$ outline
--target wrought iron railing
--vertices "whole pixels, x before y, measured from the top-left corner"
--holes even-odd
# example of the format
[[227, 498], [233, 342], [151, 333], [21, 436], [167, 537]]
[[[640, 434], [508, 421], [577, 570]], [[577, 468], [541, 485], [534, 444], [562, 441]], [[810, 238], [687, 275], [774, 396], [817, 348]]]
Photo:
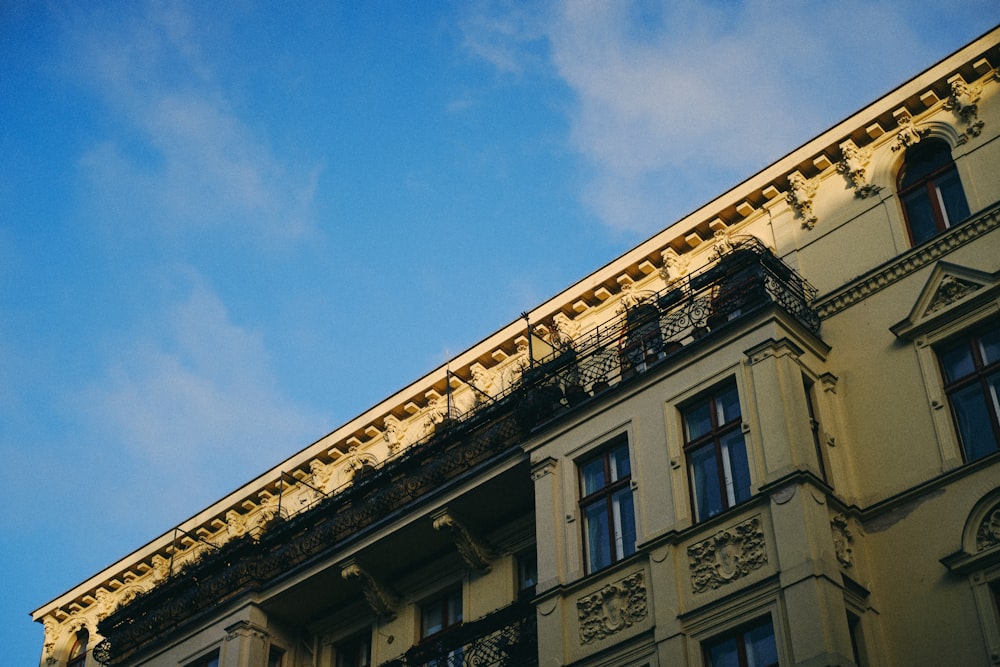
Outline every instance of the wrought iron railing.
[[482, 401], [466, 413], [447, 416], [428, 437], [378, 465], [371, 472], [291, 516], [271, 522], [265, 531], [234, 538], [113, 612], [98, 625], [104, 640], [95, 652], [103, 664], [118, 664], [167, 636], [192, 625], [202, 615], [244, 591], [264, 587], [278, 577], [339, 548], [344, 540], [463, 474], [500, 457], [520, 454], [519, 444], [532, 431], [647, 372], [702, 341], [767, 308], [779, 307], [810, 331], [818, 332], [819, 318], [810, 305], [816, 291], [754, 238], [736, 243], [713, 264], [657, 292], [634, 293], [620, 313], [542, 359], [532, 361], [518, 381], [501, 394]]
[[410, 649], [402, 657], [383, 663], [380, 667], [532, 667], [538, 665], [537, 625], [534, 606], [526, 602], [518, 602], [475, 621], [463, 624], [426, 640]]

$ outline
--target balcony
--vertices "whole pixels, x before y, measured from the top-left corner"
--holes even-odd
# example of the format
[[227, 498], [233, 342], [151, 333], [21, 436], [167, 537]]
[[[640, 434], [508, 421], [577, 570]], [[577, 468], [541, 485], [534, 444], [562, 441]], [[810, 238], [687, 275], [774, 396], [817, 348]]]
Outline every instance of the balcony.
[[[530, 433], [623, 386], [761, 312], [778, 307], [812, 333], [819, 331], [819, 317], [810, 305], [816, 291], [756, 239], [740, 241], [711, 265], [659, 291], [636, 294], [619, 314], [542, 359], [534, 360], [507, 392], [484, 401], [465, 414], [450, 414], [428, 437], [387, 460], [349, 486], [270, 524], [261, 534], [236, 537], [113, 612], [98, 627], [105, 639], [94, 652], [103, 664], [118, 664], [195, 624], [244, 591], [265, 590], [268, 585], [323, 558], [334, 558], [352, 536], [377, 529], [383, 519], [416, 506], [436, 491], [471, 475], [486, 474], [496, 462], [525, 455], [519, 446]], [[405, 665], [444, 664], [450, 649], [434, 658], [407, 654]], [[531, 496], [530, 481], [517, 493]], [[511, 493], [499, 494], [510, 502]], [[478, 626], [469, 622], [461, 630]]]
[[537, 624], [534, 607], [526, 602], [519, 602], [474, 621], [463, 624], [414, 646], [399, 658], [383, 663], [379, 667], [533, 667], [538, 665]]

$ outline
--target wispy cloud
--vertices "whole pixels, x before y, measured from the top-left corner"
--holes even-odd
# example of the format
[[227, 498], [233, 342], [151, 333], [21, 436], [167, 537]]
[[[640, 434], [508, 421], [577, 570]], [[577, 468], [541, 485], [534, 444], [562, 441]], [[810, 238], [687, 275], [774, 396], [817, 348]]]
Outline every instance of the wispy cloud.
[[[585, 159], [591, 175], [583, 197], [601, 219], [613, 228], [646, 234], [652, 232], [791, 149], [926, 64], [928, 47], [918, 39], [910, 21], [920, 20], [921, 11], [908, 15], [894, 2], [784, 3], [761, 1], [713, 3], [686, 1], [603, 3], [567, 1], [551, 3], [537, 16], [550, 49], [551, 67], [576, 95], [570, 112], [572, 145]], [[505, 22], [503, 5], [478, 5], [482, 18], [464, 23], [467, 49], [508, 72], [530, 63], [537, 49], [513, 65], [522, 44], [535, 37], [539, 24], [523, 18]], [[925, 5], [943, 18], [961, 13], [975, 21], [976, 9]]]
[[190, 282], [181, 297], [141, 327], [141, 332], [126, 332], [123, 347], [116, 350], [104, 376], [96, 379], [91, 386], [74, 397], [77, 415], [94, 438], [118, 453], [112, 465], [121, 466], [122, 480], [139, 478], [153, 484], [194, 489], [211, 488], [199, 500], [206, 501], [219, 493], [220, 485], [234, 486], [312, 440], [329, 419], [292, 404], [283, 397], [271, 369], [261, 333], [236, 325], [217, 295], [192, 272], [188, 272]]
[[208, 31], [200, 32], [181, 2], [131, 5], [112, 17], [99, 12], [72, 11], [65, 22], [76, 74], [110, 113], [107, 134], [81, 156], [80, 165], [86, 175], [92, 203], [106, 222], [144, 226], [151, 222], [159, 233], [182, 232], [201, 229], [222, 229], [237, 236], [249, 236], [266, 244], [300, 238], [312, 231], [314, 194], [319, 166], [303, 165], [279, 158], [268, 146], [268, 138], [257, 131], [217, 77], [211, 58], [205, 55]]

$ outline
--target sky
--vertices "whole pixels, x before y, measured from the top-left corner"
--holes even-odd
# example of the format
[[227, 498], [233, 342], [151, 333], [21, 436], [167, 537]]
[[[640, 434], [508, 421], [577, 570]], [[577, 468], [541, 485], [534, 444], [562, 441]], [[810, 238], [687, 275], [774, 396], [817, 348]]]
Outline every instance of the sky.
[[29, 613], [306, 446], [576, 281], [1000, 23], [996, 0], [785, 2], [731, 0], [464, 2], [44, 2], [0, 0], [0, 479], [10, 499], [0, 517], [0, 557], [4, 581], [0, 620], [6, 665], [38, 665], [43, 633]]

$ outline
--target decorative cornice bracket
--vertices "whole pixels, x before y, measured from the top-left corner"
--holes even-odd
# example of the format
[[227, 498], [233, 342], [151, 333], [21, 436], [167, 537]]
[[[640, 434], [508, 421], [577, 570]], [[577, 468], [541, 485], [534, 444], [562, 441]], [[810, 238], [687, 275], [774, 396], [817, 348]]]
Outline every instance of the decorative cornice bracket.
[[396, 610], [400, 601], [399, 597], [386, 585], [378, 581], [368, 572], [359, 566], [355, 559], [351, 558], [340, 564], [342, 577], [346, 580], [357, 579], [362, 588], [365, 597], [370, 607], [375, 614], [388, 620], [396, 618]]
[[491, 570], [491, 562], [495, 557], [495, 551], [486, 540], [476, 535], [450, 513], [446, 507], [432, 514], [433, 527], [436, 531], [448, 530], [452, 539], [462, 558], [469, 567], [485, 574]]

